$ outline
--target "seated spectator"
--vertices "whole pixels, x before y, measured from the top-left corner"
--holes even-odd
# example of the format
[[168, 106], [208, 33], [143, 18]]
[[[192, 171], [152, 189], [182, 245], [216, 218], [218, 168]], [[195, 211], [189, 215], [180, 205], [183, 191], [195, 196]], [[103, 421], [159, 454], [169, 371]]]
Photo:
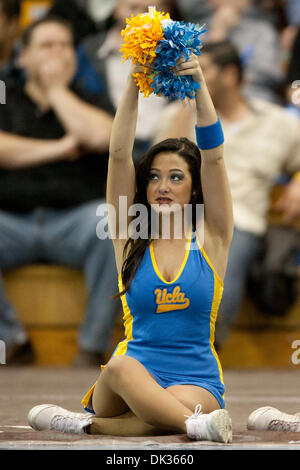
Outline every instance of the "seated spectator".
[[17, 52], [16, 43], [20, 30], [19, 25], [20, 20], [21, 0], [0, 0], [0, 80], [7, 82], [8, 77], [19, 75], [18, 67], [16, 61]]
[[[216, 327], [216, 345], [219, 350], [225, 342], [231, 327], [240, 309], [250, 264], [255, 259], [267, 228], [267, 216], [270, 200], [270, 192], [278, 176], [283, 172], [294, 177], [288, 185], [278, 204], [278, 210], [283, 210], [283, 216], [289, 224], [300, 214], [300, 186], [299, 177], [300, 163], [300, 142], [299, 121], [278, 105], [256, 98], [245, 99], [241, 92], [243, 73], [239, 56], [235, 48], [228, 42], [206, 44], [199, 59], [211, 95], [218, 114], [221, 118], [225, 137], [225, 152], [224, 156], [231, 188], [233, 203], [235, 228], [224, 286], [224, 292], [219, 311], [219, 317]], [[160, 130], [154, 141], [159, 141], [166, 137], [176, 137], [185, 136], [194, 141], [193, 102], [189, 107], [177, 102], [171, 104], [162, 116], [159, 126]]]
[[256, 96], [271, 101], [278, 102], [277, 90], [282, 80], [281, 63], [281, 59], [279, 49], [279, 38], [276, 29], [267, 21], [260, 20], [252, 17], [246, 13], [251, 5], [251, 0], [208, 0], [213, 9], [213, 14], [202, 21], [207, 24], [208, 30], [204, 41], [216, 42], [225, 40], [229, 40], [235, 45], [239, 52], [244, 66], [244, 74], [243, 93], [247, 96]]
[[[80, 352], [75, 364], [99, 364], [110, 344], [110, 335], [119, 306], [119, 301], [112, 301], [111, 296], [117, 291], [117, 279], [112, 242], [108, 239], [100, 240], [96, 234], [96, 227], [100, 220], [96, 213], [99, 204], [104, 202], [109, 143], [113, 110], [105, 94], [93, 96], [89, 95], [73, 82], [76, 66], [76, 57], [70, 25], [61, 19], [49, 18], [35, 22], [24, 33], [20, 62], [25, 72], [25, 84], [12, 83], [7, 92], [7, 104], [0, 107], [0, 268], [4, 270], [32, 263], [44, 262], [79, 268], [84, 272], [89, 295], [89, 299], [79, 338]], [[33, 360], [33, 351], [23, 327], [18, 320], [13, 307], [6, 297], [3, 286], [0, 281], [0, 337], [7, 345], [7, 364]]]
[[[122, 42], [121, 31], [126, 25], [126, 19], [132, 15], [135, 16], [148, 10], [149, 1], [145, 0], [119, 0], [117, 5], [112, 14], [112, 21], [107, 23], [112, 25], [110, 28], [88, 38], [82, 45], [85, 52], [90, 60], [97, 68], [102, 79], [106, 84], [108, 94], [116, 109], [120, 100], [128, 75], [131, 63], [128, 61], [124, 63], [120, 51]], [[156, 129], [158, 119], [162, 111], [168, 103], [164, 97], [159, 97], [151, 95], [147, 98], [140, 97], [140, 103], [136, 139], [133, 158], [136, 162], [142, 154], [144, 154], [150, 144]], [[180, 19], [175, 8], [175, 2], [168, 0], [156, 0], [151, 3], [159, 11], [169, 12], [173, 20]]]

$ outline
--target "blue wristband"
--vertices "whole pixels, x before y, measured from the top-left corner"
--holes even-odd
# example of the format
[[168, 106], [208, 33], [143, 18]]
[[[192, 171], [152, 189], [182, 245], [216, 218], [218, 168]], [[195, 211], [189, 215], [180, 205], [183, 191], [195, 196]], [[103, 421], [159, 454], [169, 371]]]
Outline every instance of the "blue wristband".
[[197, 144], [200, 150], [206, 150], [216, 148], [224, 143], [224, 136], [221, 123], [218, 117], [218, 121], [214, 124], [205, 127], [201, 127], [195, 126]]

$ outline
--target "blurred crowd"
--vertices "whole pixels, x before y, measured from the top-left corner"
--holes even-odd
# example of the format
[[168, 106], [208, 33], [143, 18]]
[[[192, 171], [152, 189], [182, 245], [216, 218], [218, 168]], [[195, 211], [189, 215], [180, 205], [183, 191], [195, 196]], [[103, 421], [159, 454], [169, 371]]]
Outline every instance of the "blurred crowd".
[[[148, 10], [149, 0], [56, 0], [50, 1], [0, 0], [0, 80], [6, 85], [1, 87], [0, 106], [0, 268], [2, 272], [15, 267], [38, 262], [50, 263], [80, 268], [84, 273], [89, 293], [89, 299], [79, 337], [79, 351], [73, 365], [83, 366], [101, 363], [110, 345], [111, 335], [120, 306], [119, 300], [110, 300], [117, 289], [117, 276], [111, 240], [97, 239], [96, 228], [100, 218], [96, 209], [104, 203], [110, 133], [113, 117], [128, 75], [130, 64], [122, 61], [120, 50], [122, 39], [120, 33], [126, 24], [126, 18]], [[290, 300], [279, 298], [278, 282], [288, 277], [294, 281], [300, 252], [299, 233], [294, 227], [300, 214], [300, 0], [151, 0], [150, 5], [161, 11], [169, 12], [173, 20], [206, 24], [208, 30], [202, 38], [204, 45], [200, 61], [213, 100], [223, 125], [225, 137], [225, 157], [233, 198], [235, 229], [224, 286], [224, 292], [215, 333], [217, 350], [221, 350], [239, 313], [254, 263], [261, 262], [258, 270], [266, 280], [269, 273], [278, 275], [271, 287], [271, 303], [279, 305], [284, 300], [280, 314], [284, 314]], [[152, 96], [140, 99], [137, 133], [133, 156], [136, 163], [152, 143], [164, 138], [185, 135], [193, 139], [193, 107]], [[0, 276], [0, 338], [7, 344], [7, 364], [30, 363], [35, 359], [33, 347], [14, 307], [8, 299]], [[275, 230], [269, 227], [268, 218], [271, 190], [277, 182], [285, 187], [274, 209], [281, 214], [284, 224]], [[263, 285], [260, 294], [253, 299], [259, 303], [264, 296]], [[261, 307], [272, 312], [272, 304]], [[282, 296], [290, 293], [280, 290]]]

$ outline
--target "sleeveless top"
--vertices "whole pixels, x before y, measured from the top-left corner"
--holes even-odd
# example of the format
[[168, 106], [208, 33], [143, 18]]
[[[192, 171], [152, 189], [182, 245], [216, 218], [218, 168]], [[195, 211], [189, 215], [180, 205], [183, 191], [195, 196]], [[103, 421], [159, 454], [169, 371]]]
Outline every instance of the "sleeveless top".
[[[224, 395], [224, 387], [222, 370], [219, 359], [214, 347], [215, 324], [223, 290], [223, 282], [214, 269], [209, 259], [201, 245], [195, 232], [191, 230], [183, 262], [177, 275], [171, 282], [166, 281], [159, 271], [156, 261], [152, 241], [148, 245], [141, 263], [128, 291], [121, 296], [124, 315], [125, 339], [118, 344], [112, 356], [124, 355], [132, 357], [142, 363], [149, 372], [153, 371], [163, 377], [173, 378], [173, 382], [200, 385], [215, 393], [221, 403]], [[123, 290], [121, 275], [119, 275], [119, 292]], [[90, 396], [89, 393], [81, 403], [86, 404]]]

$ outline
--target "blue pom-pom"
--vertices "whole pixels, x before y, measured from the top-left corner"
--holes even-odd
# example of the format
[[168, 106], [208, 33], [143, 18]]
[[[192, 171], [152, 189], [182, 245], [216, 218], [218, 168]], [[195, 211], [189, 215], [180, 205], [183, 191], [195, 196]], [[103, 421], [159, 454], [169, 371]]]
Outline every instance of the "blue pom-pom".
[[156, 94], [162, 95], [166, 97], [170, 100], [182, 100], [186, 98], [194, 99], [196, 90], [200, 88], [199, 83], [194, 81], [190, 75], [176, 77], [170, 69], [175, 66], [179, 58], [184, 57], [187, 61], [192, 53], [196, 55], [201, 55], [202, 43], [198, 36], [207, 30], [195, 24], [168, 20], [164, 20], [162, 23], [164, 34], [164, 39], [158, 42], [154, 67], [155, 72], [153, 82], [151, 86]]

